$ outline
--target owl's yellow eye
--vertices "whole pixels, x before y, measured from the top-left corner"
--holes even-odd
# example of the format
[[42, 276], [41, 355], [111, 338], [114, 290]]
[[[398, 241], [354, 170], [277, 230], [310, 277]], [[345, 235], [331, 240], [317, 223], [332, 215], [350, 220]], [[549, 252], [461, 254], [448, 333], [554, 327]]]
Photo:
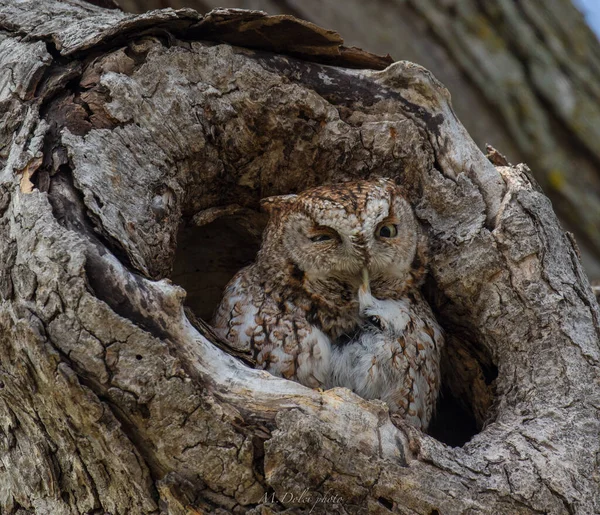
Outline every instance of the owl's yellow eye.
[[380, 227], [377, 232], [378, 236], [382, 238], [393, 238], [397, 236], [398, 234], [398, 226], [394, 224], [387, 224]]

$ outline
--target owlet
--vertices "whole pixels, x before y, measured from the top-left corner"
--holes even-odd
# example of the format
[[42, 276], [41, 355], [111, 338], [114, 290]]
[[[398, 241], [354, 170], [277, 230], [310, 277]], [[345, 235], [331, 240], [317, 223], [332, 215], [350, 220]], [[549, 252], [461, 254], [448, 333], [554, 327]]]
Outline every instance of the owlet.
[[397, 300], [390, 299], [382, 300], [375, 298], [370, 292], [368, 279], [365, 273], [365, 281], [359, 290], [359, 302], [363, 328], [352, 341], [342, 344], [333, 343], [330, 364], [330, 374], [326, 387], [347, 387], [365, 399], [380, 399], [386, 402], [391, 412], [399, 414], [408, 422], [419, 429], [426, 430], [434, 412], [440, 385], [440, 355], [444, 343], [443, 334], [427, 303], [416, 293]]

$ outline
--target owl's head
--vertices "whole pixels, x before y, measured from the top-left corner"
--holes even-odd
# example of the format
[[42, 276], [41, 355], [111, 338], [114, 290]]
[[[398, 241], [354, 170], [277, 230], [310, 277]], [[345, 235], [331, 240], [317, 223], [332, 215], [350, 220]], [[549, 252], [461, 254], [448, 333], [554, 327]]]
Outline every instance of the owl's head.
[[409, 273], [417, 251], [418, 227], [413, 212], [400, 187], [389, 179], [368, 180], [317, 187], [298, 194], [266, 198], [262, 206], [271, 214], [263, 245], [268, 245], [271, 252], [276, 248], [288, 260], [300, 269], [309, 280], [318, 281], [333, 277], [359, 284], [361, 269], [366, 268], [373, 277], [404, 278]]

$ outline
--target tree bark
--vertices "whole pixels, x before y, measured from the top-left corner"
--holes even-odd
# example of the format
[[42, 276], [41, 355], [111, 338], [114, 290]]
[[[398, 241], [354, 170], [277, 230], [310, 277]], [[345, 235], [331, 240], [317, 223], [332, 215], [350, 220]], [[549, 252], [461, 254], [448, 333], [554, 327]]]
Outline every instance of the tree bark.
[[451, 92], [456, 113], [481, 149], [489, 142], [514, 162], [528, 161], [537, 180], [551, 199], [564, 225], [577, 236], [588, 277], [600, 282], [600, 157], [597, 144], [600, 129], [600, 44], [571, 0], [547, 2], [515, 2], [508, 0], [373, 0], [366, 2], [359, 0], [338, 1], [332, 0], [117, 0], [124, 9], [140, 12], [159, 7], [191, 7], [203, 12], [218, 6], [261, 9], [272, 14], [291, 14], [343, 33], [349, 44], [419, 63], [433, 72]]
[[[4, 513], [272, 513], [289, 509], [294, 513], [535, 514], [600, 512], [600, 348], [600, 313], [571, 236], [563, 232], [549, 203], [524, 165], [508, 166], [496, 152], [484, 157], [455, 116], [446, 90], [426, 69], [343, 46], [338, 34], [289, 17], [268, 17], [256, 12], [219, 10], [203, 16], [191, 10], [165, 10], [134, 16], [72, 0], [16, 3], [0, 0], [0, 255], [0, 510]], [[251, 368], [214, 344], [210, 329], [194, 318], [208, 318], [228, 278], [255, 254], [264, 220], [258, 209], [260, 199], [329, 182], [379, 176], [401, 179], [428, 237], [432, 259], [427, 287], [437, 316], [450, 336], [444, 383], [448, 394], [482, 430], [461, 446], [451, 447], [400, 422], [393, 424], [383, 403], [364, 401], [343, 388], [319, 392]], [[438, 426], [456, 423], [439, 412]]]

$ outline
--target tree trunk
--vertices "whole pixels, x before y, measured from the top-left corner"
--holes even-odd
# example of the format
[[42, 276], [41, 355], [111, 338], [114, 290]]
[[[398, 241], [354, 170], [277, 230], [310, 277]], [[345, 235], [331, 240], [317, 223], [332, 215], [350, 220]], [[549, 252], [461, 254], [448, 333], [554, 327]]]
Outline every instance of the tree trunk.
[[[0, 509], [1, 513], [272, 513], [281, 511], [322, 513], [515, 514], [600, 512], [600, 348], [600, 313], [571, 237], [562, 231], [549, 203], [524, 165], [507, 166], [495, 151], [486, 159], [453, 113], [447, 91], [426, 69], [343, 46], [337, 34], [288, 17], [268, 17], [256, 12], [219, 10], [203, 16], [189, 10], [168, 10], [133, 16], [72, 0], [36, 2], [0, 1], [0, 165], [0, 454], [1, 458]], [[401, 179], [428, 237], [432, 259], [427, 289], [436, 314], [449, 335], [444, 395], [431, 436], [392, 421], [384, 404], [365, 401], [342, 388], [319, 392], [251, 368], [219, 348], [205, 323], [230, 276], [255, 255], [265, 218], [258, 211], [259, 199], [329, 182], [378, 176]]]
[[597, 143], [600, 135], [600, 45], [571, 0], [544, 2], [497, 0], [378, 0], [316, 1], [291, 0], [117, 0], [124, 9], [140, 12], [153, 8], [190, 6], [204, 13], [216, 6], [261, 9], [273, 14], [291, 14], [341, 32], [349, 44], [419, 63], [433, 72], [451, 92], [456, 113], [481, 149], [489, 142], [514, 162], [528, 161], [537, 180], [551, 198], [564, 225], [576, 235], [589, 278], [600, 282], [600, 154]]

